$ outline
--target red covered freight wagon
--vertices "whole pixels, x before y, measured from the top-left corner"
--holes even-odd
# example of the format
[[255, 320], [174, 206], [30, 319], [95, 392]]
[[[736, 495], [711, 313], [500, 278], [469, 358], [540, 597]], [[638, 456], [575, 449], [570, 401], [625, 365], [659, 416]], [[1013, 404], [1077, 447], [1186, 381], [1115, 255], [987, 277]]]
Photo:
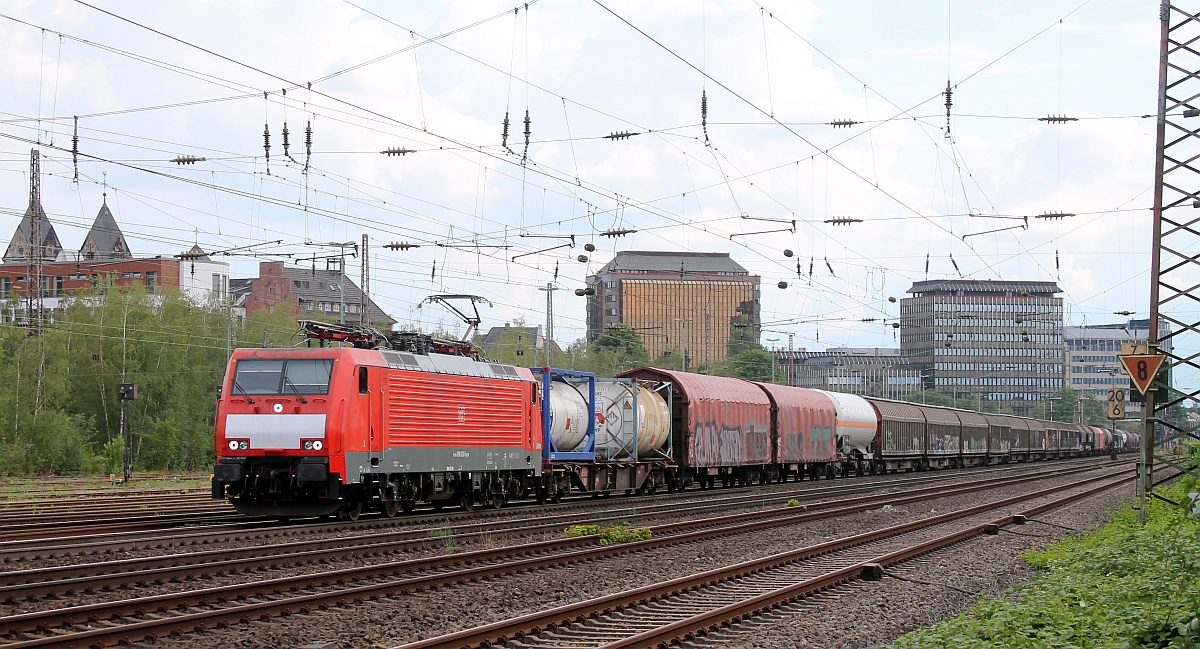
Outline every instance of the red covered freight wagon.
[[770, 476], [786, 481], [789, 476], [798, 481], [805, 474], [811, 479], [818, 479], [822, 474], [829, 475], [838, 459], [836, 442], [833, 432], [838, 418], [834, 401], [821, 391], [766, 383], [755, 383], [768, 395], [772, 405], [772, 439], [776, 476]]
[[752, 383], [734, 378], [710, 376], [657, 368], [639, 368], [619, 375], [619, 377], [672, 382], [672, 444], [682, 471], [684, 486], [695, 482], [711, 488], [719, 477], [725, 485], [740, 484], [761, 480], [772, 461], [770, 432], [771, 403], [764, 391]]

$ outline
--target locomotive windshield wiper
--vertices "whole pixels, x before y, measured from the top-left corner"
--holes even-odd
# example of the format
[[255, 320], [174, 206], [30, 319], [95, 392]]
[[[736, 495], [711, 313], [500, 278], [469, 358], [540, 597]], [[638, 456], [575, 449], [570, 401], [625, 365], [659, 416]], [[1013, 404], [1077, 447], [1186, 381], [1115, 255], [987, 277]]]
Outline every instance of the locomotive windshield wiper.
[[232, 383], [232, 387], [236, 390], [240, 390], [243, 395], [246, 396], [248, 403], [253, 404], [254, 402], [253, 398], [249, 394], [244, 387], [240, 386], [240, 385], [235, 377]]
[[300, 399], [301, 403], [305, 404], [309, 403], [307, 401], [296, 385], [286, 376], [284, 376], [284, 381], [286, 385], [292, 388], [292, 389]]

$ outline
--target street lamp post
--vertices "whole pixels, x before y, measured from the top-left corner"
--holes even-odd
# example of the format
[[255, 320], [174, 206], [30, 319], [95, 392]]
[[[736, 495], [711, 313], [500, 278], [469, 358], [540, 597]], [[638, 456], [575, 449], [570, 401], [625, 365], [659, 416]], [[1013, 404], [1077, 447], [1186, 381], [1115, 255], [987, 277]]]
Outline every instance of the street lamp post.
[[687, 333], [687, 323], [691, 322], [692, 318], [675, 318], [674, 321], [682, 323], [681, 350], [681, 371], [686, 372], [687, 370], [687, 344], [688, 340]]
[[[775, 346], [776, 345], [772, 344], [770, 348], [771, 358], [771, 379], [772, 383], [776, 383], [775, 362]], [[767, 341], [771, 343], [777, 342], [780, 338], [768, 338]]]

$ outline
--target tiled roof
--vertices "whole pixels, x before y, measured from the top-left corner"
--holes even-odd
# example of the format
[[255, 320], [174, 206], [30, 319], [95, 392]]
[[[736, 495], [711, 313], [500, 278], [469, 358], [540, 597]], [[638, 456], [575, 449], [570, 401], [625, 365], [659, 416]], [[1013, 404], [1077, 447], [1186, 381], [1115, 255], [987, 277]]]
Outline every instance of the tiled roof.
[[86, 258], [90, 252], [98, 259], [113, 259], [128, 258], [132, 257], [127, 243], [106, 202], [104, 201], [80, 249], [80, 256]]
[[[341, 288], [342, 274], [336, 271], [284, 266], [283, 277], [291, 283], [291, 292], [299, 298], [316, 303], [323, 302], [341, 303]], [[359, 288], [348, 275], [344, 277], [346, 302], [350, 304], [364, 302], [364, 296]], [[389, 326], [397, 322], [375, 304], [372, 300], [365, 300], [370, 303], [366, 319], [371, 322], [386, 322]], [[347, 320], [357, 320], [357, 314], [347, 314]]]
[[3, 261], [7, 263], [28, 263], [31, 257], [31, 251], [24, 249], [32, 236], [34, 214], [39, 221], [39, 232], [42, 240], [37, 247], [44, 250], [43, 258], [47, 260], [53, 260], [57, 258], [62, 248], [53, 226], [48, 219], [43, 207], [39, 204], [28, 207], [3, 257]]

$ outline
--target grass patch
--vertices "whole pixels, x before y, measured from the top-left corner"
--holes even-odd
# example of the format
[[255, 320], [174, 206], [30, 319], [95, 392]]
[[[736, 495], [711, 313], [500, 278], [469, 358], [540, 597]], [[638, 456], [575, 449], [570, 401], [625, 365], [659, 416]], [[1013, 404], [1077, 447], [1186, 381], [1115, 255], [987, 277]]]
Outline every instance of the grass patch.
[[651, 539], [651, 531], [647, 528], [631, 528], [625, 523], [610, 527], [604, 527], [592, 524], [578, 525], [572, 525], [564, 530], [564, 536], [568, 538], [574, 538], [586, 536], [598, 536], [602, 545], [625, 543]]
[[[1043, 572], [1032, 583], [1009, 593], [1007, 598], [982, 600], [967, 612], [933, 627], [910, 633], [891, 645], [896, 649], [923, 647], [1050, 649], [1064, 647], [1083, 649], [1114, 647], [1124, 649], [1200, 647], [1200, 521], [1182, 508], [1153, 500], [1145, 526], [1138, 522], [1137, 512], [1127, 506], [1116, 512], [1104, 529], [1052, 542], [1046, 550], [1029, 550], [1022, 558]], [[1186, 501], [1188, 491], [1197, 491], [1195, 484], [1184, 483], [1162, 494], [1178, 502]]]

